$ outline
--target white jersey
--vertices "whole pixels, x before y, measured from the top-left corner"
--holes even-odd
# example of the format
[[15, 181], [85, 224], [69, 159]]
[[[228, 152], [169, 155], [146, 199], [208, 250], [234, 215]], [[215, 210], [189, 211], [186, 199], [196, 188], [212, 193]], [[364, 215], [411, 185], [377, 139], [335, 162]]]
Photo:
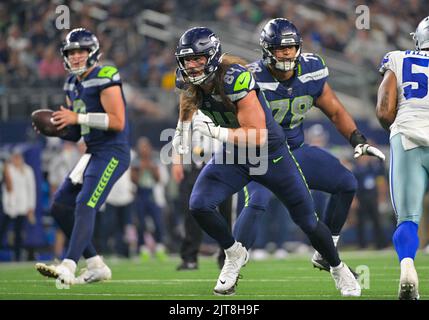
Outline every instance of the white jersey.
[[402, 141], [405, 151], [420, 146], [429, 146], [429, 94], [428, 90], [429, 68], [429, 51], [408, 51], [394, 51], [387, 53], [383, 59], [379, 70], [382, 75], [388, 70], [394, 71], [397, 81], [397, 97], [398, 111], [394, 122], [390, 128], [391, 131], [390, 138], [401, 132], [403, 138]]

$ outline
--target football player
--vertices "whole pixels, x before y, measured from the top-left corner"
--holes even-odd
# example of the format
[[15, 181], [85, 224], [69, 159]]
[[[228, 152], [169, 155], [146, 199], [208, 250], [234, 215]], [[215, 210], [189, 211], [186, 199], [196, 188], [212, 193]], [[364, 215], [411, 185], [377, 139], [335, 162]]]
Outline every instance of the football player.
[[[180, 96], [180, 114], [173, 145], [177, 153], [182, 154], [189, 152], [189, 137], [192, 122], [193, 129], [207, 136], [222, 141], [226, 146], [222, 152], [214, 155], [201, 172], [193, 188], [189, 203], [190, 211], [203, 230], [218, 242], [225, 252], [226, 258], [214, 290], [217, 295], [234, 295], [240, 269], [247, 263], [249, 256], [245, 247], [235, 240], [225, 220], [215, 208], [229, 196], [240, 190], [251, 181], [255, 180], [270, 189], [288, 208], [294, 221], [306, 234], [313, 245], [328, 261], [334, 281], [343, 296], [360, 296], [361, 288], [348, 268], [340, 259], [336, 250], [329, 230], [324, 223], [317, 220], [312, 199], [299, 168], [289, 151], [281, 127], [276, 123], [261, 91], [258, 87], [252, 74], [244, 66], [245, 62], [234, 56], [222, 55], [220, 39], [209, 29], [204, 27], [188, 29], [181, 37], [175, 53], [179, 68], [177, 74], [180, 79], [178, 87], [183, 90]], [[262, 153], [266, 146], [268, 155], [263, 158], [267, 166], [266, 173], [257, 175], [252, 173], [254, 166], [250, 157], [238, 159], [239, 148], [249, 151], [253, 148]], [[230, 159], [227, 146], [234, 146], [234, 160], [232, 164], [225, 163], [224, 158]]]
[[[352, 173], [340, 163], [338, 159], [323, 149], [315, 146], [311, 146], [304, 143], [303, 122], [308, 111], [314, 106], [318, 108], [328, 117], [338, 130], [350, 143], [354, 149], [354, 157], [369, 155], [384, 159], [382, 152], [367, 143], [366, 139], [359, 131], [353, 119], [338, 99], [328, 83], [328, 69], [324, 61], [320, 56], [309, 53], [302, 53], [302, 38], [298, 30], [293, 23], [284, 18], [277, 18], [269, 21], [264, 27], [260, 36], [260, 43], [263, 54], [263, 58], [247, 66], [252, 72], [273, 114], [274, 118], [282, 127], [294, 159], [298, 162], [307, 183], [310, 189], [323, 191], [331, 195], [324, 215], [324, 221], [331, 233], [335, 245], [337, 245], [341, 230], [346, 220], [357, 186], [356, 180]], [[242, 242], [246, 248], [250, 249], [255, 239], [259, 217], [265, 212], [272, 194], [268, 189], [256, 182], [252, 181], [245, 187], [246, 199], [245, 206], [238, 218], [234, 230], [234, 234], [238, 241]], [[317, 250], [312, 257], [312, 264], [322, 270], [330, 271], [330, 265]]]
[[[86, 152], [54, 195], [51, 213], [69, 240], [69, 246], [64, 260], [58, 265], [36, 264], [36, 268], [41, 274], [58, 279], [66, 284], [85, 283], [110, 279], [112, 272], [97, 253], [91, 241], [93, 234], [96, 213], [105, 200], [113, 185], [128, 168], [130, 160], [130, 147], [128, 137], [128, 125], [125, 109], [125, 100], [122, 92], [120, 75], [115, 67], [98, 65], [100, 54], [99, 42], [95, 35], [86, 29], [78, 28], [69, 32], [61, 47], [65, 68], [70, 74], [64, 85], [67, 107], [60, 106], [60, 110], [53, 113], [53, 121], [59, 130], [68, 127], [67, 135], [61, 138], [77, 142], [82, 136], [87, 148]], [[76, 266], [82, 254], [86, 260], [87, 268], [79, 277], [75, 278]]]
[[429, 17], [425, 17], [419, 24], [416, 30], [412, 35], [415, 42], [415, 51], [393, 51], [386, 54], [381, 63], [380, 72], [384, 77], [379, 87], [376, 111], [380, 123], [386, 130], [390, 130], [390, 188], [391, 200], [397, 219], [397, 227], [393, 236], [393, 243], [399, 259], [400, 267], [399, 300], [415, 300], [419, 298], [417, 273], [414, 265], [414, 261], [419, 244], [418, 233], [418, 227], [423, 210], [423, 199], [428, 183], [429, 157], [429, 128], [428, 124], [429, 108], [428, 82], [429, 76]]

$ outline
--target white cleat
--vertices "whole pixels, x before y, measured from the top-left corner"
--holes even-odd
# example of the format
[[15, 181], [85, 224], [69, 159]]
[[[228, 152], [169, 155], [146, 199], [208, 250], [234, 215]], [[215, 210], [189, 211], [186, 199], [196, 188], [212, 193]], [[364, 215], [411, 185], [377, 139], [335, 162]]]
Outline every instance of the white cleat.
[[37, 263], [35, 266], [36, 270], [43, 275], [47, 277], [58, 279], [61, 283], [69, 285], [75, 283], [75, 275], [76, 265], [74, 261], [68, 259], [64, 259], [61, 264], [55, 265], [47, 265], [43, 263]]
[[76, 279], [76, 284], [85, 284], [89, 283], [103, 281], [112, 279], [112, 273], [110, 268], [103, 261], [100, 256], [96, 256], [87, 260], [87, 268], [81, 270], [83, 271]]
[[44, 263], [36, 263], [35, 268], [40, 274], [47, 277], [56, 279], [57, 277], [58, 279], [58, 273], [55, 269], [59, 266], [57, 265], [48, 265]]
[[341, 262], [340, 266], [330, 268], [330, 272], [335, 282], [337, 290], [340, 290], [342, 297], [357, 297], [361, 296], [361, 288], [358, 282], [355, 278], [353, 274], [345, 263]]
[[399, 300], [419, 300], [418, 285], [418, 278], [417, 273], [415, 269], [413, 259], [409, 258], [405, 258], [400, 262], [401, 271], [398, 296]]
[[249, 259], [249, 255], [245, 247], [239, 242], [235, 242], [234, 245], [224, 251], [226, 255], [225, 261], [216, 285], [214, 289], [214, 295], [234, 295], [236, 286], [239, 278], [239, 274], [241, 267], [245, 266]]

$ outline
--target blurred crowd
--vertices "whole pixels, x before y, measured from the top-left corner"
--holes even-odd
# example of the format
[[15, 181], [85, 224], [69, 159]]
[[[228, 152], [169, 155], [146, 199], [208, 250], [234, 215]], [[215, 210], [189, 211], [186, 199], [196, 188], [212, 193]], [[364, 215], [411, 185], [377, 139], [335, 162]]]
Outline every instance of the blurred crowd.
[[[71, 28], [81, 26], [89, 29], [96, 33], [100, 41], [103, 60], [114, 64], [119, 67], [122, 76], [128, 83], [141, 87], [154, 87], [169, 90], [173, 89], [175, 62], [173, 53], [175, 41], [167, 43], [142, 35], [139, 31], [139, 16], [143, 10], [150, 9], [166, 14], [171, 17], [173, 25], [176, 19], [184, 19], [200, 24], [213, 21], [254, 31], [258, 34], [262, 24], [268, 19], [276, 17], [287, 17], [297, 25], [304, 37], [305, 48], [310, 51], [319, 48], [326, 48], [337, 52], [349, 58], [353, 63], [376, 66], [384, 52], [395, 49], [403, 49], [413, 44], [407, 36], [426, 13], [427, 2], [423, 0], [326, 0], [318, 1], [312, 0], [294, 1], [272, 0], [212, 0], [194, 1], [188, 0], [132, 1], [128, 0], [110, 1], [73, 1], [36, 0], [32, 1], [10, 1], [0, 3], [0, 85], [11, 88], [22, 87], [38, 87], [61, 85], [65, 75], [59, 50], [60, 44], [68, 30], [56, 30], [55, 23], [59, 13], [55, 11], [58, 5], [65, 4], [70, 8], [71, 18]], [[358, 30], [355, 26], [357, 15], [355, 8], [361, 4], [368, 5], [370, 14], [370, 30]]]

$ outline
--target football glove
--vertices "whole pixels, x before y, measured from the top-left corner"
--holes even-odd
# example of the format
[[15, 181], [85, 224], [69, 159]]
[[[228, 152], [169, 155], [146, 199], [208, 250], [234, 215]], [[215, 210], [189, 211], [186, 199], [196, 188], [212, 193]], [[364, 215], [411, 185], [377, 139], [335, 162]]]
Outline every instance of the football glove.
[[199, 109], [192, 122], [193, 126], [193, 130], [196, 130], [202, 134], [206, 136], [220, 140], [222, 142], [227, 142], [228, 138], [228, 129], [220, 126], [215, 125], [211, 118], [207, 116], [202, 112]]
[[181, 155], [186, 154], [189, 152], [190, 147], [189, 147], [191, 142], [190, 139], [190, 135], [191, 121], [183, 121], [183, 122], [179, 120], [176, 129], [172, 142], [173, 147], [177, 154]]
[[353, 131], [350, 137], [350, 142], [351, 144], [354, 148], [354, 157], [355, 159], [363, 155], [375, 156], [376, 157], [382, 160], [385, 160], [385, 156], [379, 149], [368, 144], [366, 139], [365, 136], [356, 129], [357, 130]]
[[354, 152], [354, 158], [357, 158], [363, 155], [375, 156], [376, 157], [382, 160], [385, 160], [385, 155], [377, 148], [366, 143], [364, 144], [359, 144], [355, 147]]

